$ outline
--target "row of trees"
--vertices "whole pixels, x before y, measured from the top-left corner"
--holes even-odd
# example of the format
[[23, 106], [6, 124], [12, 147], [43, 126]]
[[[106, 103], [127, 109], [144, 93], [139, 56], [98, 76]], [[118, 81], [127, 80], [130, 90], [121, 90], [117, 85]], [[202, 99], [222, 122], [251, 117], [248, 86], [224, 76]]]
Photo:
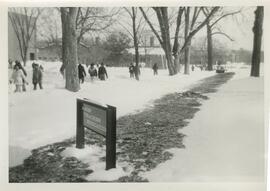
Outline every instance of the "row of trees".
[[[62, 35], [62, 53], [63, 63], [60, 70], [66, 74], [66, 88], [71, 91], [77, 91], [80, 89], [78, 81], [77, 65], [78, 61], [77, 50], [78, 45], [84, 38], [86, 34], [97, 32], [110, 33], [112, 26], [121, 26], [130, 36], [133, 41], [135, 51], [136, 75], [136, 79], [139, 80], [138, 70], [139, 58], [139, 46], [143, 31], [149, 28], [157, 38], [160, 45], [164, 51], [167, 63], [169, 75], [176, 75], [180, 70], [180, 57], [184, 55], [184, 73], [189, 75], [190, 49], [192, 40], [197, 33], [205, 27], [207, 32], [208, 66], [208, 70], [212, 70], [213, 60], [213, 49], [212, 42], [213, 35], [222, 35], [232, 41], [231, 37], [223, 32], [218, 26], [218, 22], [226, 17], [235, 15], [241, 12], [241, 10], [231, 11], [227, 11], [222, 7], [180, 7], [176, 8], [160, 7], [150, 7], [152, 8], [137, 7], [109, 9], [99, 8], [62, 7], [60, 8], [54, 8], [60, 16], [62, 25], [62, 34], [59, 34], [59, 22], [49, 22], [53, 26], [46, 28], [50, 30], [56, 29], [56, 35], [47, 35], [51, 33], [45, 33], [50, 41], [59, 43], [59, 36]], [[28, 45], [34, 29], [36, 26], [37, 20], [43, 9], [35, 8], [11, 8], [13, 12], [18, 12], [19, 9], [25, 11], [19, 14], [28, 15], [24, 17], [20, 17], [15, 14], [9, 14], [10, 19], [15, 30], [20, 46], [22, 58], [25, 64]], [[254, 28], [254, 42], [259, 42], [261, 37], [255, 37], [256, 36], [261, 36], [262, 32], [262, 23], [263, 7], [258, 7], [256, 14], [256, 18]], [[260, 43], [254, 43], [254, 50], [257, 50], [252, 59], [254, 63], [258, 61], [257, 53], [260, 52]], [[125, 19], [116, 19], [125, 13], [128, 17]], [[253, 70], [257, 64], [252, 65]], [[131, 23], [130, 27], [125, 23]]]

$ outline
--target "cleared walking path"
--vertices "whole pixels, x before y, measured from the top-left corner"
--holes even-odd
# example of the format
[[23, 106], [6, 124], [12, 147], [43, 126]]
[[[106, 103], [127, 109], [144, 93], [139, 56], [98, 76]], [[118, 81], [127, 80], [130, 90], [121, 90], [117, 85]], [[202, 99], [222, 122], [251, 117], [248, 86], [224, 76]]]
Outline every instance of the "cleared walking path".
[[193, 118], [188, 126], [178, 131], [187, 135], [184, 140], [185, 149], [171, 149], [174, 154], [173, 159], [161, 164], [155, 169], [143, 175], [151, 181], [158, 182], [231, 182], [264, 182], [265, 154], [264, 104], [263, 89], [263, 78], [252, 78], [247, 75], [237, 76], [219, 89], [218, 92], [207, 95], [211, 98], [204, 102], [200, 110]]

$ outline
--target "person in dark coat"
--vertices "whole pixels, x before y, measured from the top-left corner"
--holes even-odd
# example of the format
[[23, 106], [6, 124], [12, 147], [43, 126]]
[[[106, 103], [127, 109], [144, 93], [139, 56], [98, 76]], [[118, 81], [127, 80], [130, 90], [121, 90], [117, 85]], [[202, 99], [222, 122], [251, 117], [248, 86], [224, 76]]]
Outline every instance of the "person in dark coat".
[[40, 89], [43, 89], [42, 85], [43, 71], [43, 67], [38, 65], [37, 63], [33, 63], [32, 65], [33, 71], [32, 82], [34, 86], [34, 90], [38, 89], [37, 88], [37, 84], [38, 84]]
[[130, 78], [134, 78], [135, 68], [133, 64], [134, 63], [130, 63], [129, 69], [130, 77]]
[[158, 67], [157, 63], [155, 63], [152, 68], [155, 76], [156, 75], [158, 74]]
[[193, 72], [195, 70], [195, 66], [193, 64], [191, 68], [192, 70]]
[[81, 64], [81, 62], [78, 66], [78, 70], [79, 80], [80, 83], [84, 83], [84, 78], [86, 75], [85, 69], [84, 68]]
[[98, 76], [100, 80], [104, 80], [109, 77], [108, 76], [105, 66], [104, 68], [104, 63], [101, 63], [101, 65], [98, 70]]
[[[25, 77], [27, 76], [27, 72], [26, 71], [22, 65], [17, 59], [15, 62], [15, 64], [14, 69], [16, 65], [17, 66], [18, 66], [19, 69], [21, 69]], [[27, 80], [23, 79], [23, 83], [22, 88], [23, 91], [26, 91], [26, 81]]]
[[94, 79], [95, 78], [97, 77], [97, 70], [94, 65], [94, 63], [91, 63], [90, 68], [89, 67], [88, 72], [90, 76], [92, 83]]

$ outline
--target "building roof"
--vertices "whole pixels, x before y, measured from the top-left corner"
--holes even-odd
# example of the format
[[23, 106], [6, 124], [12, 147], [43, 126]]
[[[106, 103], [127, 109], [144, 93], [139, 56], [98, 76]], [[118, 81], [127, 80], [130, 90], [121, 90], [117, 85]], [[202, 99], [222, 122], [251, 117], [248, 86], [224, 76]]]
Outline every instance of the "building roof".
[[[149, 47], [143, 48], [145, 47], [139, 47], [139, 54], [143, 55], [147, 54], [145, 55], [165, 55], [164, 50], [160, 47]], [[135, 52], [135, 48], [134, 47], [132, 48], [127, 49], [128, 53], [133, 54], [134, 56]]]

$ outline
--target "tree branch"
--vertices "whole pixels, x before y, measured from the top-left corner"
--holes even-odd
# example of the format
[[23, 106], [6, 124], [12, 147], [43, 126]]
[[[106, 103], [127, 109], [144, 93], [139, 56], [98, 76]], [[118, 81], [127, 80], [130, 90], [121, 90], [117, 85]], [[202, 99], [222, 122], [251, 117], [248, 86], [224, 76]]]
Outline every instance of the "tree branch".
[[226, 37], [231, 41], [234, 41], [234, 39], [233, 39], [228, 35], [226, 33], [220, 32], [215, 32], [211, 34], [212, 36], [217, 34], [222, 35]]
[[241, 10], [239, 10], [237, 11], [225, 14], [220, 17], [209, 26], [212, 27], [218, 22], [225, 17], [230, 16], [237, 14], [241, 12]]
[[215, 13], [218, 11], [219, 7], [214, 7], [209, 14], [201, 24], [195, 29], [191, 32], [189, 34], [187, 38], [188, 39], [185, 39], [184, 45], [182, 47], [180, 51], [181, 53], [184, 50], [191, 39], [203, 26], [205, 26], [208, 21], [213, 15]]
[[162, 43], [163, 45], [163, 42], [155, 28], [154, 28], [152, 24], [145, 13], [142, 7], [139, 7], [140, 10], [143, 16], [151, 29], [159, 41], [161, 45]]

